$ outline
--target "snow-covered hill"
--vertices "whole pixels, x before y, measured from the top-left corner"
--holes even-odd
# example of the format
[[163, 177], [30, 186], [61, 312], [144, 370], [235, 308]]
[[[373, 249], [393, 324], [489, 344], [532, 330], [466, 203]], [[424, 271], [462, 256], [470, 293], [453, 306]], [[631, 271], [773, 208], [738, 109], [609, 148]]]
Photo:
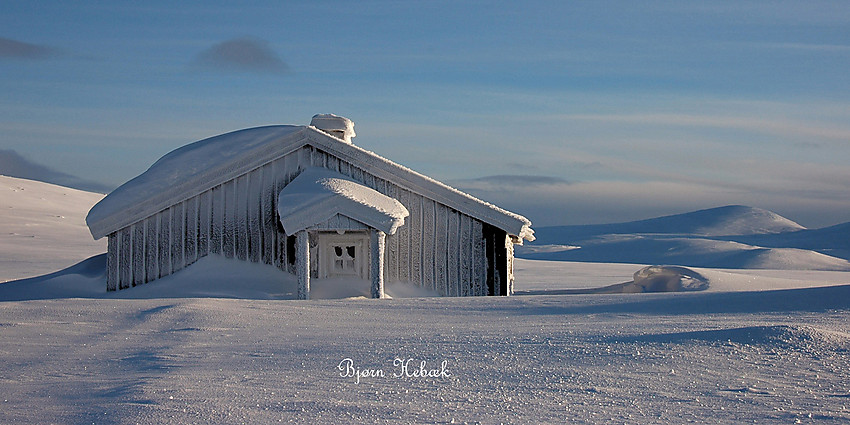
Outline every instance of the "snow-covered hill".
[[689, 236], [697, 237], [735, 235], [773, 234], [806, 229], [797, 223], [770, 211], [758, 208], [736, 205], [707, 209], [686, 213], [630, 222], [592, 225], [536, 227], [535, 235], [539, 244], [549, 244], [562, 243], [566, 240], [573, 240], [608, 234], [655, 234]]
[[626, 223], [597, 225], [544, 227], [536, 229], [537, 241], [517, 249], [517, 254], [524, 258], [569, 261], [641, 263], [650, 264], [674, 264], [698, 267], [804, 270], [850, 270], [849, 254], [850, 243], [841, 233], [847, 234], [850, 227], [842, 226], [819, 230], [808, 230], [788, 219], [766, 210], [741, 206], [728, 206], [684, 214]]
[[0, 255], [0, 282], [8, 280], [45, 274], [65, 268], [86, 258], [106, 251], [106, 239], [94, 241], [85, 224], [85, 216], [92, 205], [102, 199], [103, 195], [35, 181], [4, 176], [0, 176]]

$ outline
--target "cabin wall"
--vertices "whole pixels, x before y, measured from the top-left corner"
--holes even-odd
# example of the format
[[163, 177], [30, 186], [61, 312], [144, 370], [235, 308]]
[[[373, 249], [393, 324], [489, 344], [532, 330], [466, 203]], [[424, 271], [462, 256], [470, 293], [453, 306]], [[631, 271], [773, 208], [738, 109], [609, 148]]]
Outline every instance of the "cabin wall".
[[[447, 206], [406, 189], [386, 180], [376, 177], [364, 169], [318, 149], [312, 149], [311, 154], [312, 165], [327, 168], [346, 176], [399, 201], [407, 208], [410, 214], [393, 235], [387, 235], [384, 256], [386, 282], [411, 282], [448, 296], [507, 295], [510, 287], [508, 279], [507, 262], [506, 233]], [[485, 227], [490, 228], [491, 248], [487, 248], [488, 241]], [[500, 267], [502, 271], [493, 273], [492, 269]], [[496, 291], [489, 290], [495, 284]], [[492, 241], [499, 238], [498, 243]]]
[[377, 177], [365, 170], [311, 146], [305, 146], [236, 178], [219, 185], [108, 236], [107, 289], [114, 290], [142, 284], [174, 273], [211, 253], [247, 261], [266, 263], [290, 272], [292, 268], [286, 235], [279, 223], [277, 212], [277, 193], [304, 169], [313, 166], [328, 168], [400, 201], [411, 214], [394, 235], [387, 235], [384, 256], [386, 282], [408, 281], [447, 296], [504, 295], [510, 292], [509, 254], [504, 232], [447, 206]]

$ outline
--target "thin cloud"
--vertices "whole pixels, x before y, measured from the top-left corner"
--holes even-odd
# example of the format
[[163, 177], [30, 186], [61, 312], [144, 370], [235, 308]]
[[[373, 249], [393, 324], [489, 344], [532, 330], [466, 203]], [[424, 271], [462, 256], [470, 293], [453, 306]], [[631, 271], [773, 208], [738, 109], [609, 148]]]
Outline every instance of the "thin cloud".
[[838, 140], [845, 140], [850, 138], [850, 129], [842, 128], [830, 128], [808, 125], [803, 123], [742, 117], [678, 114], [574, 114], [557, 116], [563, 120], [588, 121], [634, 124], [646, 124], [691, 127], [703, 127], [726, 128], [778, 135], [791, 135], [803, 137], [815, 137]]
[[33, 60], [44, 59], [52, 56], [56, 53], [55, 49], [49, 47], [33, 44], [11, 39], [0, 37], [0, 58], [4, 58], [24, 60]]
[[495, 175], [469, 179], [456, 180], [451, 183], [464, 190], [493, 191], [498, 191], [507, 188], [526, 188], [559, 185], [568, 185], [573, 183], [559, 177], [540, 175]]
[[212, 70], [221, 70], [241, 72], [270, 73], [278, 74], [289, 73], [289, 66], [271, 49], [266, 41], [252, 38], [235, 38], [216, 44], [200, 53], [193, 62], [196, 67]]
[[826, 52], [845, 53], [850, 51], [850, 45], [834, 44], [795, 43], [751, 43], [752, 46], [757, 47], [773, 49], [793, 50], [814, 51]]

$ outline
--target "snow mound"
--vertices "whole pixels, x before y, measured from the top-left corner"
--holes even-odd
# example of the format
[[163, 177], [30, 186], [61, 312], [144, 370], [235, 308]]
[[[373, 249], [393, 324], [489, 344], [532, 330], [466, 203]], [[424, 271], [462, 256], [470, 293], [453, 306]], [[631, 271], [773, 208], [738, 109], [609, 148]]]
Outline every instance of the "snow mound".
[[676, 266], [647, 266], [634, 273], [632, 281], [620, 283], [599, 287], [587, 287], [571, 289], [515, 290], [515, 295], [566, 295], [589, 294], [610, 294], [666, 292], [702, 291], [709, 288], [709, 279], [702, 274], [688, 268]]
[[709, 281], [703, 275], [685, 267], [669, 266], [647, 266], [634, 273], [632, 285], [641, 292], [665, 292], [698, 291], [708, 289], [709, 285]]

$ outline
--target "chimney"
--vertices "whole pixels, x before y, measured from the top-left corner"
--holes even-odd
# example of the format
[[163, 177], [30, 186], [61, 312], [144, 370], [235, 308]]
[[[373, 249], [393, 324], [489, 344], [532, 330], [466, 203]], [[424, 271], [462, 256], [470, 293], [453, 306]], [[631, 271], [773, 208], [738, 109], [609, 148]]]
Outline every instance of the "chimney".
[[352, 143], [351, 139], [356, 136], [354, 129], [354, 122], [347, 118], [331, 114], [318, 114], [313, 116], [310, 125], [348, 143]]

